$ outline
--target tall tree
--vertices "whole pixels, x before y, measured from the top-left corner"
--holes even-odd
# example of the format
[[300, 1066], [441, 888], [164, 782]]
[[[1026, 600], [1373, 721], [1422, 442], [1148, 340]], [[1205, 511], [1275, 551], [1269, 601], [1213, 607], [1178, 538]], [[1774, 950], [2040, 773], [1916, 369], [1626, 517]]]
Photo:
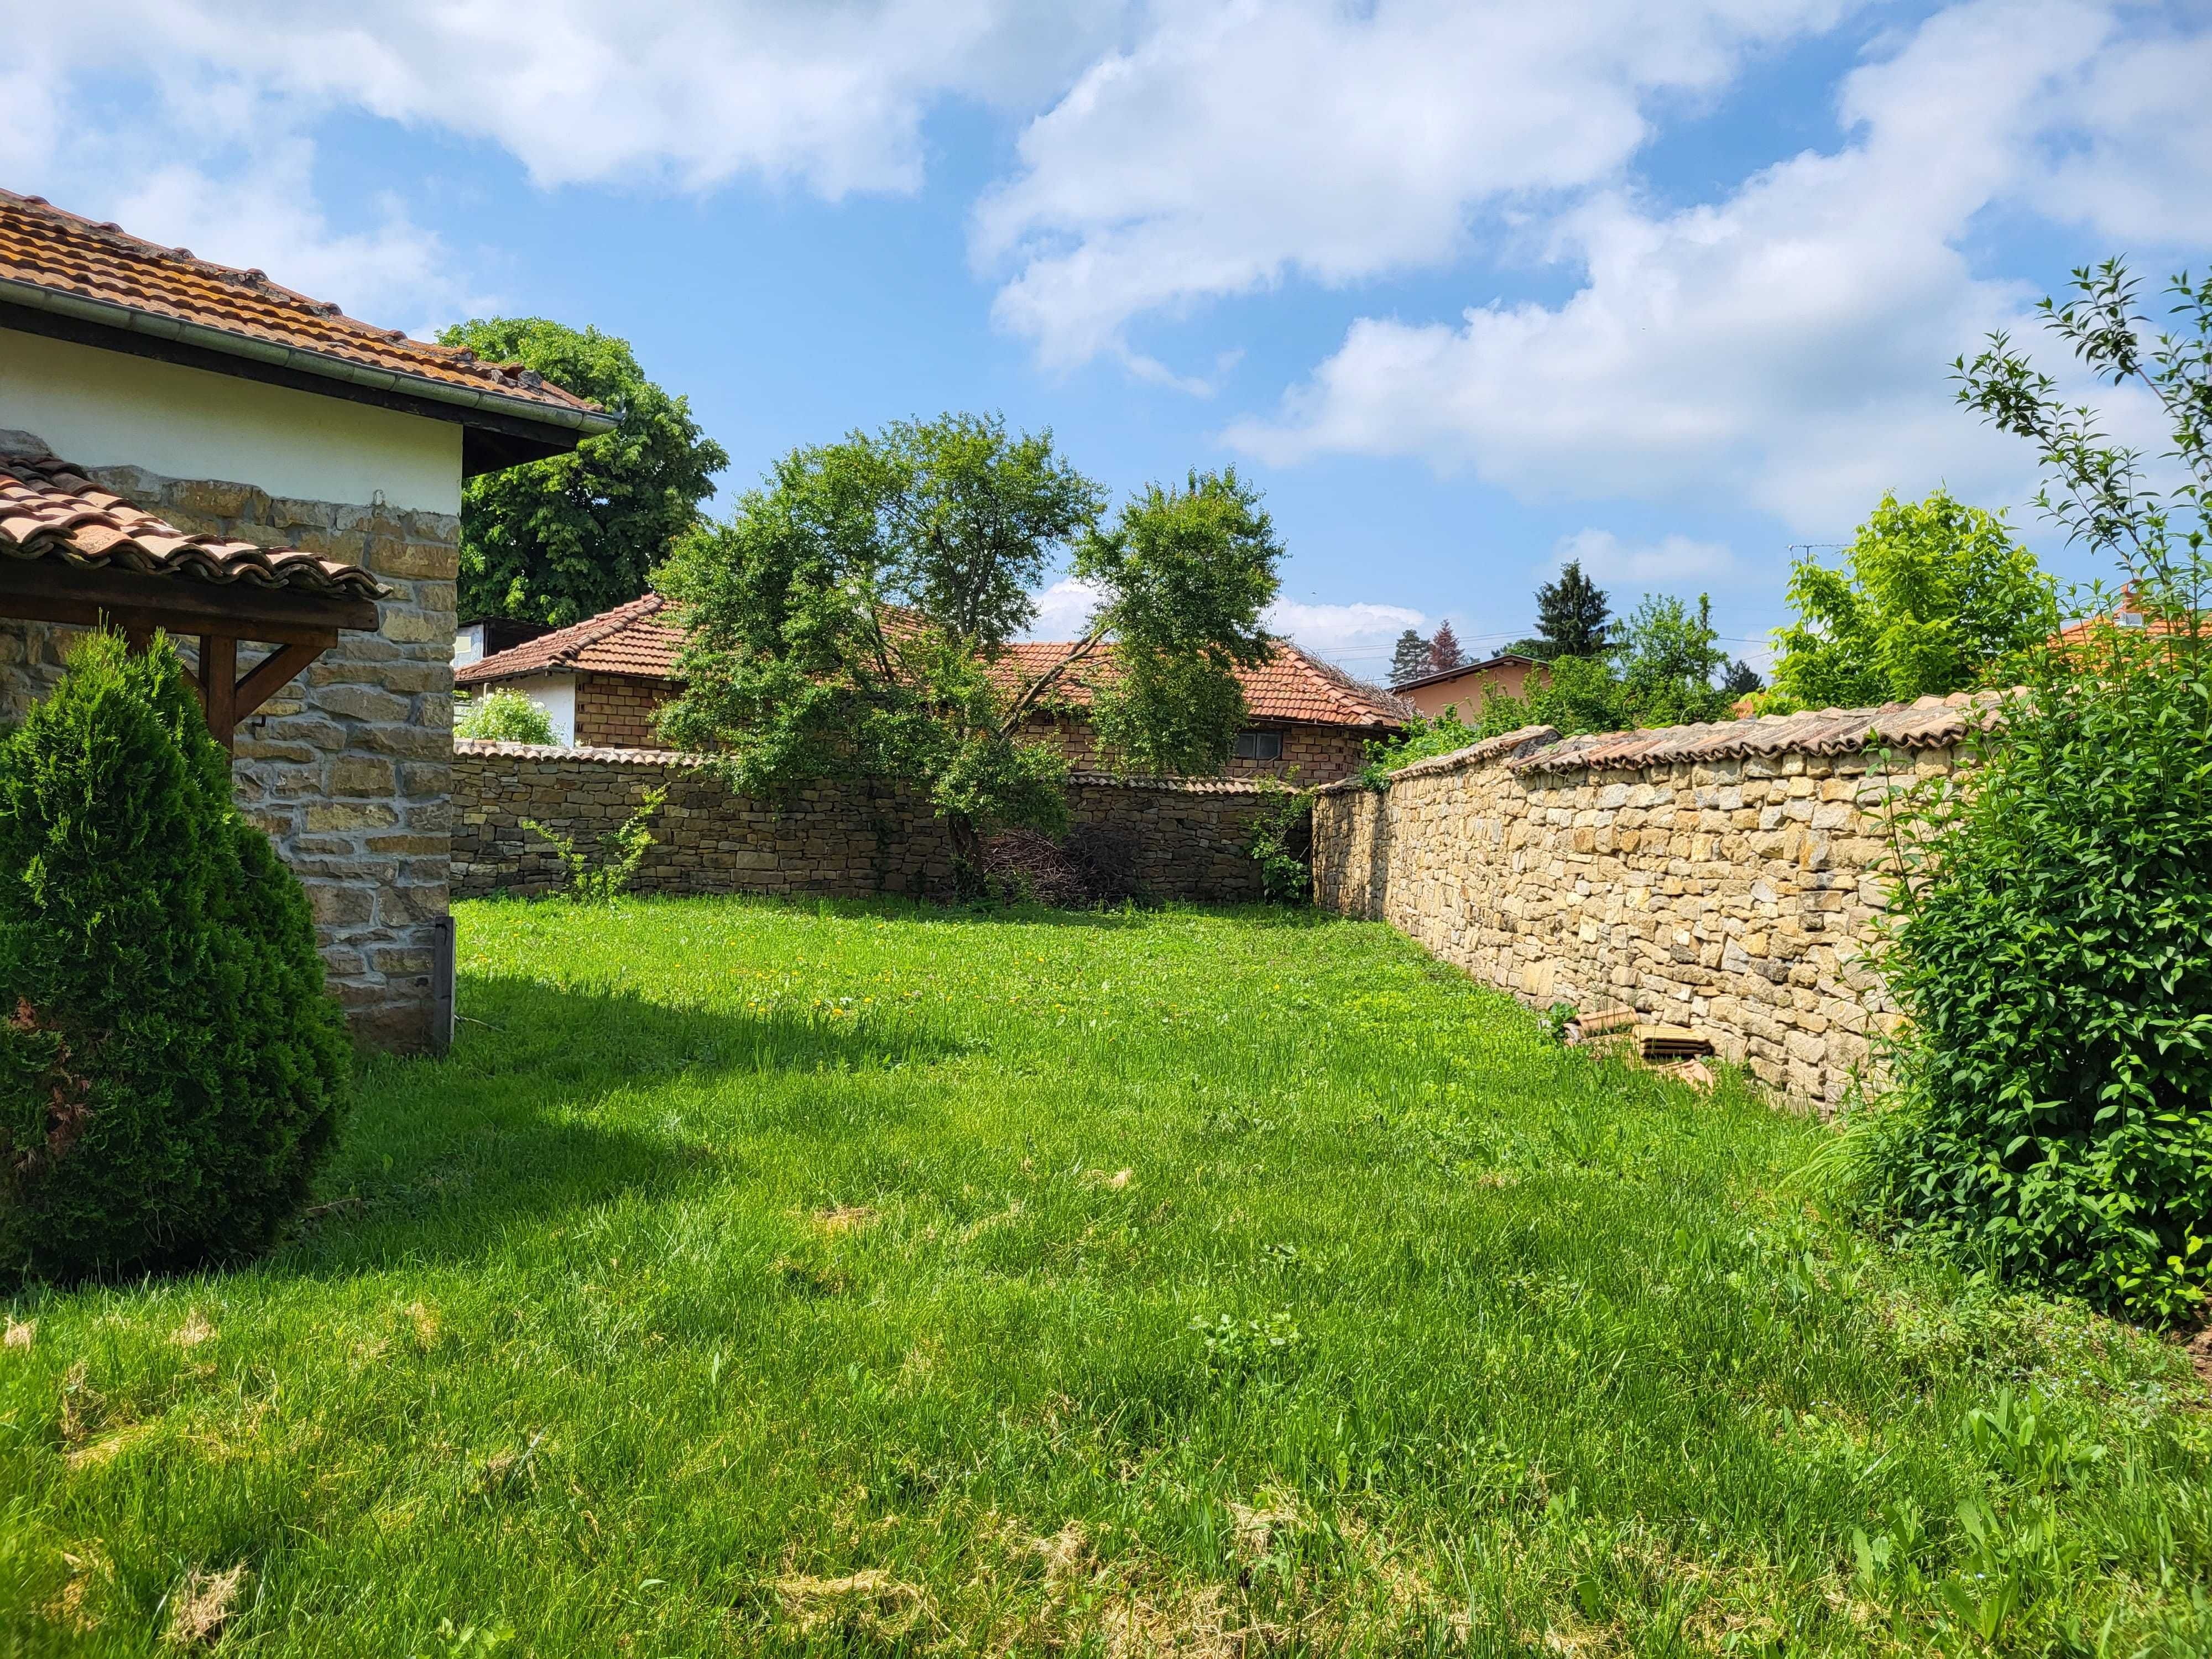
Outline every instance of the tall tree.
[[1389, 678], [1392, 684], [1401, 684], [1427, 673], [1431, 651], [1430, 641], [1410, 627], [1401, 634], [1395, 646]]
[[[728, 523], [697, 527], [655, 576], [690, 632], [678, 666], [686, 690], [663, 714], [662, 730], [674, 742], [714, 753], [710, 764], [740, 793], [775, 796], [812, 780], [838, 778], [911, 785], [947, 823], [969, 880], [976, 879], [984, 836], [1005, 824], [1055, 830], [1065, 825], [1065, 761], [1057, 744], [1020, 737], [1024, 718], [1051, 703], [1077, 675], [1093, 674], [1100, 732], [1126, 756], [1166, 770], [1218, 770], [1244, 716], [1233, 669], [1263, 660], [1271, 644], [1259, 617], [1275, 593], [1280, 549], [1255, 495], [1232, 474], [1192, 476], [1186, 489], [1148, 488], [1102, 531], [1103, 492], [1058, 455], [1049, 434], [1011, 435], [999, 418], [951, 415], [791, 453], [738, 501]], [[1057, 556], [1072, 550], [1073, 574], [1102, 594], [1085, 635], [1063, 659], [1029, 685], [1006, 685], [992, 664], [1036, 614], [1030, 594]]]
[[1730, 696], [1714, 684], [1714, 677], [1727, 663], [1711, 623], [1709, 597], [1701, 595], [1695, 611], [1673, 596], [1648, 595], [1620, 629], [1615, 654], [1625, 700], [1636, 726], [1650, 727], [1713, 720], [1724, 712]]
[[481, 319], [447, 328], [439, 338], [489, 360], [518, 362], [564, 389], [601, 404], [620, 422], [615, 431], [584, 440], [574, 452], [472, 478], [464, 488], [458, 600], [464, 619], [501, 617], [564, 626], [639, 596], [674, 539], [697, 522], [699, 503], [713, 491], [712, 475], [729, 464], [726, 451], [702, 433], [682, 396], [672, 396], [645, 375], [627, 342], [588, 327], [580, 331], [544, 319]]
[[2054, 587], [2029, 550], [2014, 540], [2002, 518], [1960, 503], [1940, 489], [1918, 503], [1902, 503], [1886, 495], [1835, 569], [1808, 557], [1796, 563], [1788, 591], [1800, 619], [1776, 631], [1775, 690], [1786, 707], [1843, 708], [1944, 695], [1975, 685], [2051, 635], [2059, 623]]
[[1427, 672], [1431, 673], [1445, 673], [1464, 665], [1467, 659], [1449, 621], [1445, 619], [1440, 623], [1429, 647]]
[[1566, 561], [1557, 580], [1542, 584], [1537, 588], [1538, 631], [1542, 649], [1535, 653], [1547, 659], [1558, 657], [1595, 657], [1607, 647], [1607, 627], [1610, 618], [1608, 596], [1584, 574], [1577, 559]]
[[1723, 678], [1722, 690], [1733, 699], [1759, 693], [1764, 688], [1764, 680], [1761, 675], [1744, 659], [1739, 659], [1730, 665]]

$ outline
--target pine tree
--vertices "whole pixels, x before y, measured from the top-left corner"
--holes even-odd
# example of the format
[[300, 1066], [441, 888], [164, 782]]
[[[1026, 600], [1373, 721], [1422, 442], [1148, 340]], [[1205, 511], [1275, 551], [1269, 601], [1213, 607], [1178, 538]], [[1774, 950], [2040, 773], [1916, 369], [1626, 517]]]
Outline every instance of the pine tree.
[[1407, 629], [1399, 637], [1395, 647], [1389, 677], [1392, 684], [1401, 684], [1420, 677], [1428, 672], [1431, 648], [1430, 642], [1415, 629]]
[[1468, 661], [1448, 619], [1440, 623], [1437, 633], [1430, 642], [1427, 672], [1443, 673], [1462, 666]]
[[1541, 584], [1536, 592], [1539, 634], [1548, 648], [1547, 656], [1595, 657], [1607, 647], [1608, 596], [1583, 574], [1577, 559], [1565, 562], [1558, 581]]
[[1757, 693], [1764, 690], [1764, 681], [1759, 672], [1741, 658], [1731, 665], [1723, 681], [1723, 690], [1732, 697], [1740, 697]]

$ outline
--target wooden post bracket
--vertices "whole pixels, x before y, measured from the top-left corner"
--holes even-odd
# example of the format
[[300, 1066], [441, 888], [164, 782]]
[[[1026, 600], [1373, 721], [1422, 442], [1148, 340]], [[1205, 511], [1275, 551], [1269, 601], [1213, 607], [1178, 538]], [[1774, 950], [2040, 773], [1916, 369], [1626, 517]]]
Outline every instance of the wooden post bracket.
[[237, 674], [237, 637], [203, 634], [200, 642], [199, 694], [210, 730], [227, 750], [232, 749], [236, 726], [337, 641], [334, 630], [313, 643], [292, 642], [280, 645], [240, 678]]

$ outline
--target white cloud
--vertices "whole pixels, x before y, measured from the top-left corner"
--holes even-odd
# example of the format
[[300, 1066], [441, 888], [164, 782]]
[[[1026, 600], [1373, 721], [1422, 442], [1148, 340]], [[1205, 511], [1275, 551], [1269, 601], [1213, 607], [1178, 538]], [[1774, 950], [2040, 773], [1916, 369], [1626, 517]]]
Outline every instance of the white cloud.
[[1653, 584], [1665, 586], [1726, 579], [1736, 574], [1737, 565], [1731, 550], [1726, 544], [1696, 540], [1680, 534], [1668, 534], [1656, 542], [1626, 543], [1611, 531], [1587, 528], [1559, 539], [1551, 561], [1540, 568], [1549, 572], [1569, 560], [1577, 560], [1587, 575], [1601, 581]]
[[1078, 639], [1086, 631], [1091, 616], [1104, 592], [1097, 585], [1065, 577], [1035, 596], [1038, 615], [1023, 637], [1033, 640], [1063, 641]]
[[[1917, 491], [1938, 483], [2020, 500], [2032, 462], [2017, 442], [1981, 429], [1953, 404], [1942, 367], [1996, 326], [2021, 327], [2027, 288], [1976, 272], [1960, 243], [1986, 209], [2010, 204], [2144, 222], [2153, 211], [2119, 187], [2141, 176], [2171, 181], [2203, 168], [2201, 97], [2166, 76], [2142, 91], [2174, 118], [2162, 125], [2132, 111], [2108, 131], [2117, 52], [2135, 52], [2112, 10], [2073, 0], [1976, 0], [1930, 19], [1889, 60], [1860, 68], [1844, 82], [1840, 106], [1855, 138], [1835, 154], [1804, 154], [1758, 172], [1723, 203], [1657, 216], [1620, 192], [1597, 197], [1562, 222], [1561, 248], [1583, 265], [1585, 284], [1565, 303], [1471, 308], [1455, 328], [1363, 318], [1273, 419], [1237, 422], [1228, 435], [1239, 448], [1280, 464], [1328, 452], [1420, 456], [1537, 499], [1725, 492], [1802, 528], [1845, 526], [1887, 487]], [[2166, 224], [2169, 235], [2212, 234], [2212, 210], [2201, 203]], [[2175, 48], [2203, 63], [2209, 36]]]
[[1356, 8], [1326, 0], [1195, 0], [1157, 12], [1158, 26], [1128, 49], [1102, 58], [1020, 139], [1021, 171], [977, 206], [972, 252], [981, 268], [1012, 271], [994, 308], [1001, 324], [1035, 340], [1045, 363], [1066, 367], [1127, 349], [1121, 331], [1133, 317], [1273, 287], [1295, 274], [1334, 286], [1451, 259], [1467, 250], [1471, 211], [1531, 203], [1613, 176], [1651, 133], [1644, 106], [1654, 94], [1707, 94], [1727, 82], [1746, 49], [1832, 22], [1853, 0], [1590, 0], [1545, 7], [1513, 0], [1380, 0]]
[[1279, 599], [1267, 611], [1265, 621], [1271, 632], [1286, 637], [1310, 653], [1370, 678], [1388, 661], [1397, 636], [1407, 629], [1424, 629], [1429, 619], [1423, 612], [1407, 607], [1374, 603], [1321, 604]]

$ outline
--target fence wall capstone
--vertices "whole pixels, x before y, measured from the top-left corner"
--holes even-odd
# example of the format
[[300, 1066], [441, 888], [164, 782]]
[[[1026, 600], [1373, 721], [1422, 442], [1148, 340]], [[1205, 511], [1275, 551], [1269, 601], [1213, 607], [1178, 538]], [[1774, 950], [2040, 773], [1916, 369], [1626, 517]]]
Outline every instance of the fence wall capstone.
[[[811, 785], [779, 803], [735, 797], [693, 756], [650, 750], [555, 747], [462, 740], [454, 743], [452, 886], [455, 898], [552, 892], [563, 879], [559, 860], [548, 842], [522, 827], [531, 818], [589, 848], [627, 818], [652, 787], [669, 792], [633, 889], [646, 893], [950, 896], [954, 890], [953, 848], [941, 821], [910, 790], [842, 782]], [[1243, 902], [1263, 897], [1259, 865], [1244, 852], [1267, 792], [1241, 780], [1122, 779], [1108, 774], [1075, 773], [1067, 789], [1074, 841], [1109, 841], [1141, 892], [1152, 898]]]
[[1953, 770], [1963, 740], [1990, 719], [1990, 702], [1961, 695], [1905, 705], [1562, 739], [1552, 727], [1532, 727], [1398, 770], [1381, 793], [1344, 782], [1317, 792], [1313, 830], [1316, 902], [1340, 914], [1387, 921], [1442, 958], [1535, 1006], [1630, 1005], [1653, 1020], [1692, 1026], [1768, 1084], [1831, 1109], [1869, 1061], [1869, 1040], [1897, 1014], [1864, 955], [1884, 899], [1888, 842], [1882, 810], [1893, 787]]

